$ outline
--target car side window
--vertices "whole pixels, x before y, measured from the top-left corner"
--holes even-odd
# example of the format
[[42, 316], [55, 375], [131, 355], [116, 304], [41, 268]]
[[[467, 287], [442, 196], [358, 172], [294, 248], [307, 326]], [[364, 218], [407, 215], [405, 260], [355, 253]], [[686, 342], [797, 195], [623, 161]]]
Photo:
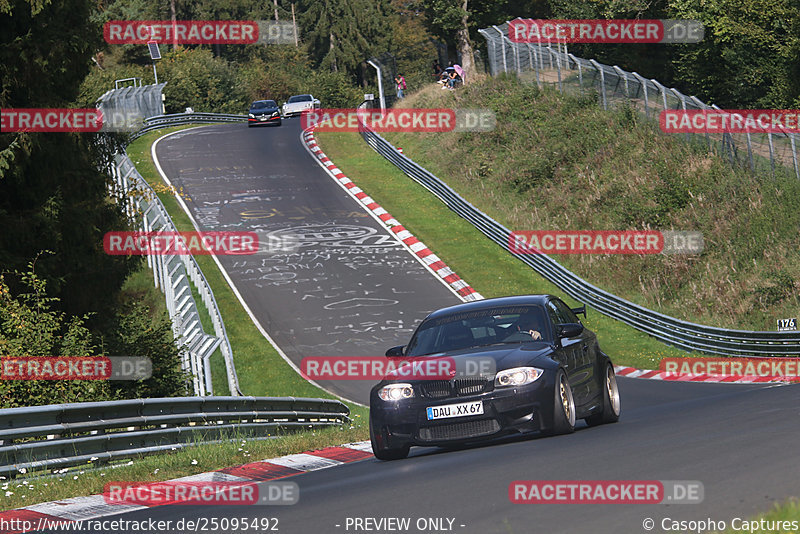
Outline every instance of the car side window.
[[556, 325], [563, 324], [567, 322], [560, 312], [560, 311], [554, 303], [554, 301], [549, 301], [547, 304], [547, 311], [550, 318], [553, 324]]
[[559, 312], [559, 315], [568, 323], [581, 323], [577, 316], [565, 303], [557, 299], [550, 302], [554, 303]]

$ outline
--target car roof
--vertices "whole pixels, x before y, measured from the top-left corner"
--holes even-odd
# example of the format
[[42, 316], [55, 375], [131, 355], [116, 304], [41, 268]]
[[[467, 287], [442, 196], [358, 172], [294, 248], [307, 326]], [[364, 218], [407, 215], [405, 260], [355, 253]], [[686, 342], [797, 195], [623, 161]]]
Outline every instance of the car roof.
[[259, 100], [255, 101], [250, 105], [251, 107], [255, 104], [260, 103], [275, 102], [275, 101], [271, 99], [268, 99], [264, 100]]
[[545, 305], [548, 300], [557, 297], [547, 294], [541, 294], [539, 295], [526, 295], [503, 297], [487, 299], [460, 304], [437, 310], [430, 314], [425, 320], [433, 319], [453, 314], [474, 311], [479, 311], [485, 309], [489, 309], [501, 306]]

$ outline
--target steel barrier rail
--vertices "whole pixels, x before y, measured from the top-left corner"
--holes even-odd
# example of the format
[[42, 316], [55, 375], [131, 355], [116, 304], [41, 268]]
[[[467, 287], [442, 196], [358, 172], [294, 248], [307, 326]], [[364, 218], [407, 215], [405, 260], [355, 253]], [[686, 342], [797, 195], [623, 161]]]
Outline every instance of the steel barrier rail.
[[[546, 255], [541, 254], [513, 254], [519, 259], [572, 297], [587, 304], [602, 313], [623, 322], [664, 342], [687, 350], [726, 356], [791, 356], [800, 355], [800, 332], [778, 332], [733, 330], [697, 324], [674, 318], [633, 303], [596, 287], [574, 274]], [[376, 133], [367, 129], [360, 121], [360, 131], [367, 144], [417, 182], [438, 197], [447, 207], [472, 224], [493, 241], [509, 252], [509, 230], [479, 210], [459, 195], [441, 180], [398, 151], [394, 146]], [[362, 103], [359, 109], [364, 109], [366, 103]]]
[[329, 427], [349, 422], [349, 408], [338, 400], [286, 397], [201, 397], [163, 398], [65, 404], [5, 409], [0, 409], [0, 475], [14, 475], [22, 470], [62, 468], [136, 457], [198, 444], [213, 443], [238, 438], [264, 440], [293, 429]]
[[[218, 346], [225, 362], [228, 385], [230, 395], [241, 395], [230, 344], [223, 321], [211, 288], [193, 257], [189, 255], [179, 256], [148, 256], [147, 261], [154, 274], [155, 285], [163, 290], [176, 339], [185, 341], [187, 350], [182, 362], [183, 369], [191, 373], [194, 395], [213, 395], [210, 366], [210, 358]], [[177, 231], [170, 217], [153, 190], [137, 171], [127, 154], [117, 154], [111, 173], [113, 180], [111, 194], [126, 205], [126, 212], [131, 219], [141, 214], [143, 231]], [[150, 130], [186, 124], [217, 122], [228, 123], [246, 121], [247, 116], [241, 115], [205, 113], [184, 113], [151, 116], [144, 119], [144, 126], [128, 138], [129, 143]], [[213, 325], [215, 336], [210, 336], [203, 331], [197, 306], [193, 298], [189, 280], [193, 283], [208, 311]]]
[[160, 115], [151, 117], [144, 120], [144, 126], [132, 135], [131, 141], [148, 132], [156, 129], [187, 124], [206, 123], [227, 123], [246, 122], [248, 118], [247, 115], [229, 114], [201, 113], [181, 113], [177, 114]]
[[[186, 349], [181, 367], [192, 374], [194, 395], [213, 394], [210, 367], [210, 357], [219, 346], [225, 362], [229, 392], [233, 395], [241, 395], [230, 344], [222, 318], [211, 288], [192, 255], [147, 255], [147, 263], [154, 273], [154, 282], [164, 293], [175, 337], [185, 345]], [[127, 215], [133, 219], [137, 214], [141, 215], [142, 231], [177, 232], [173, 222], [154, 191], [138, 172], [128, 156], [118, 154], [111, 172], [113, 181], [111, 194], [126, 206]], [[211, 318], [215, 336], [208, 335], [203, 330], [198, 309], [193, 297], [190, 279], [194, 284]]]

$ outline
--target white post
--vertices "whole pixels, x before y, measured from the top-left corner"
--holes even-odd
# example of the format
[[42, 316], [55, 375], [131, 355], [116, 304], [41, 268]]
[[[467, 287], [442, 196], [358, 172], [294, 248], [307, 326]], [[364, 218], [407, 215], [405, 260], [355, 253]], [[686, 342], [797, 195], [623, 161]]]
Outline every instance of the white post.
[[384, 111], [386, 107], [383, 87], [382, 80], [382, 71], [379, 65], [371, 60], [367, 60], [368, 64], [375, 68], [377, 72], [378, 82], [379, 96], [381, 111]]

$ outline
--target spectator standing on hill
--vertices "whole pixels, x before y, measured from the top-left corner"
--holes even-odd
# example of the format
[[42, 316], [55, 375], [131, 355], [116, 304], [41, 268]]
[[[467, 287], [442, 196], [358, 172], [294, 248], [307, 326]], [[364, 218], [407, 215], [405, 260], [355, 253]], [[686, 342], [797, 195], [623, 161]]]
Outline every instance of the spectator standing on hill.
[[400, 99], [404, 98], [404, 91], [406, 88], [406, 83], [404, 77], [399, 74], [395, 76], [395, 80], [397, 87], [397, 98]]

